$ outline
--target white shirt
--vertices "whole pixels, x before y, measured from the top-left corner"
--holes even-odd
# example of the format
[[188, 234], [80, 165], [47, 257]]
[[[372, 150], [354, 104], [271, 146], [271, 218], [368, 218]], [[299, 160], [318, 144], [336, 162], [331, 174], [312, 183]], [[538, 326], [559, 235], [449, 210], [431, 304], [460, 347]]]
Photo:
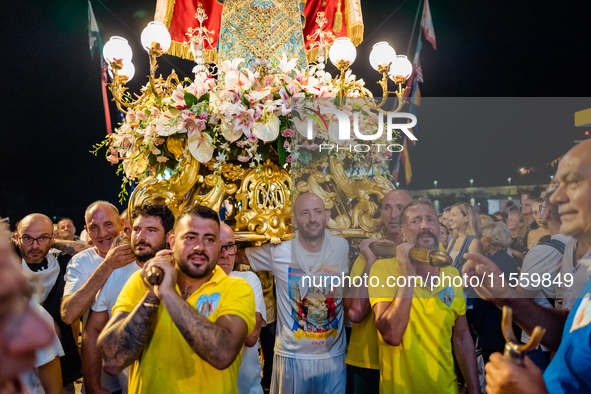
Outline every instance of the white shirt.
[[[100, 312], [107, 311], [110, 319], [112, 316], [112, 310], [124, 286], [133, 273], [141, 269], [136, 261], [117, 269], [113, 271], [98, 294], [95, 302], [91, 308], [93, 311]], [[129, 368], [125, 368], [122, 372], [117, 375], [118, 381], [124, 393], [127, 393], [128, 389], [129, 373]], [[103, 378], [101, 375], [101, 382]]]
[[[74, 256], [68, 264], [65, 277], [66, 281], [64, 291], [64, 297], [74, 293], [78, 290], [87, 282], [94, 272], [105, 259], [98, 255], [94, 247], [78, 253]], [[121, 390], [117, 377], [108, 375], [101, 370], [101, 386], [111, 392]], [[90, 307], [83, 314], [82, 331], [83, 333], [90, 311]], [[82, 385], [82, 393], [86, 392], [84, 385]]]
[[[244, 346], [242, 354], [242, 359], [237, 379], [238, 387], [238, 394], [263, 394], [261, 382], [261, 366], [258, 351], [258, 338], [256, 343], [253, 347]], [[231, 271], [229, 276], [245, 279], [252, 287], [255, 299], [255, 311], [261, 314], [263, 321], [263, 325], [265, 325], [266, 319], [266, 308], [263, 295], [261, 283], [257, 275], [252, 272], [245, 272]]]
[[[270, 244], [246, 249], [246, 255], [254, 271], [270, 271], [275, 276], [277, 296], [277, 331], [274, 352], [283, 357], [301, 359], [321, 359], [332, 358], [346, 353], [346, 338], [343, 334], [344, 316], [342, 297], [330, 293], [330, 277], [348, 273], [348, 256], [349, 246], [344, 238], [332, 237], [334, 247], [328, 263], [320, 266], [313, 276], [321, 278], [328, 278], [328, 287], [316, 286], [307, 290], [307, 294], [315, 293], [314, 297], [302, 296], [303, 292], [300, 286], [300, 280], [304, 274], [292, 255], [292, 241], [287, 241], [277, 245]], [[314, 261], [318, 253], [307, 253], [310, 262]]]
[[[535, 302], [546, 307], [552, 307], [547, 298], [556, 298], [556, 283], [555, 279], [560, 272], [563, 255], [557, 249], [552, 246], [542, 244], [538, 244], [527, 252], [523, 261], [520, 277], [520, 286], [526, 290], [533, 291], [537, 291]], [[561, 241], [566, 245], [573, 237], [560, 234], [556, 234], [550, 239]], [[522, 341], [525, 343], [530, 339], [524, 330], [522, 336]], [[550, 274], [549, 280], [544, 281], [543, 274]], [[529, 279], [529, 286], [524, 286], [525, 278]], [[547, 351], [546, 347], [542, 346], [543, 350]], [[544, 282], [550, 285], [545, 287]], [[536, 279], [539, 278], [539, 283]]]
[[64, 297], [74, 293], [82, 287], [86, 283], [93, 273], [104, 260], [104, 258], [99, 256], [94, 248], [90, 248], [74, 255], [68, 264], [65, 277], [66, 281], [64, 291]]
[[[52, 361], [57, 357], [62, 357], [65, 353], [54, 328], [54, 321], [50, 314], [42, 307], [38, 303], [31, 302], [32, 308], [48, 322], [52, 328], [54, 339], [51, 345], [35, 352], [35, 367], [38, 368]], [[22, 384], [26, 387], [30, 394], [44, 394], [45, 392], [38, 376], [35, 370], [30, 370], [20, 375]]]
[[[556, 308], [567, 310], [571, 310], [576, 302], [582, 289], [589, 279], [589, 273], [586, 266], [579, 263], [575, 266], [574, 261], [577, 245], [577, 239], [571, 239], [566, 245], [564, 255], [562, 261], [560, 273], [560, 278], [563, 284], [558, 284], [557, 289], [557, 295]], [[565, 281], [565, 275], [570, 274], [572, 275], [572, 284], [569, 286], [570, 281]], [[588, 250], [581, 260], [591, 257], [591, 250]]]
[[91, 309], [98, 312], [107, 311], [109, 315], [109, 318], [112, 317], [112, 310], [124, 286], [133, 273], [141, 269], [136, 261], [135, 261], [125, 266], [117, 269], [113, 271], [98, 294], [95, 303], [92, 305]]

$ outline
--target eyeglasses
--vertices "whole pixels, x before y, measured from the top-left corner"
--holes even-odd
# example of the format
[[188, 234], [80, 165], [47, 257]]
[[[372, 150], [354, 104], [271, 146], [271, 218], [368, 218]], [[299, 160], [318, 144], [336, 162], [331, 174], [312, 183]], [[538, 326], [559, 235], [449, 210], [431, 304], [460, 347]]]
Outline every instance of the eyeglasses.
[[234, 255], [236, 254], [238, 250], [238, 246], [235, 244], [228, 244], [226, 245], [222, 245], [220, 253], [224, 251], [225, 250], [228, 255]]
[[38, 245], [43, 246], [48, 245], [51, 239], [51, 237], [43, 236], [37, 238], [33, 238], [28, 236], [24, 236], [20, 238], [22, 244], [25, 245], [32, 245], [36, 240], [38, 244]]
[[[547, 209], [548, 208], [543, 205], [539, 205], [539, 209], [540, 213], [541, 213], [543, 209]], [[548, 213], [549, 211], [552, 215], [553, 214], [555, 213], [551, 211], [553, 210], [548, 209]]]

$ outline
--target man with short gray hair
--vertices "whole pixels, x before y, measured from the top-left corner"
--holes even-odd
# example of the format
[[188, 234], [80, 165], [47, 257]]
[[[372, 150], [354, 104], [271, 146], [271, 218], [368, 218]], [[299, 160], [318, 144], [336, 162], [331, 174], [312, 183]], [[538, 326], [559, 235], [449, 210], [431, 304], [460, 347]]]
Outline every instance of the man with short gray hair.
[[[61, 314], [64, 321], [68, 324], [79, 324], [80, 317], [84, 316], [82, 324], [84, 329], [90, 308], [95, 301], [97, 295], [113, 271], [132, 263], [136, 258], [129, 243], [115, 247], [115, 239], [123, 232], [123, 224], [117, 208], [109, 202], [103, 201], [97, 201], [89, 205], [85, 213], [86, 227], [94, 246], [75, 255], [68, 265], [66, 273], [66, 283], [61, 308]], [[121, 390], [117, 377], [104, 375], [101, 386], [111, 392]]]

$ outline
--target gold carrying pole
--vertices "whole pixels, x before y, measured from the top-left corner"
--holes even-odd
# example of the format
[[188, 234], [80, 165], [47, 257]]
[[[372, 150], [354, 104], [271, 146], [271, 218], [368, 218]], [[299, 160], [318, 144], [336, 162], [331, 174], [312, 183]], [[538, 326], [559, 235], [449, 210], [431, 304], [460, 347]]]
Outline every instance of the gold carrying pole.
[[[443, 251], [419, 248], [414, 247], [410, 250], [409, 255], [410, 259], [426, 263], [434, 267], [445, 267], [450, 266], [453, 262], [453, 260], [449, 254]], [[389, 257], [396, 257], [396, 249], [397, 245], [384, 242], [373, 242], [370, 246], [371, 251], [378, 256]]]

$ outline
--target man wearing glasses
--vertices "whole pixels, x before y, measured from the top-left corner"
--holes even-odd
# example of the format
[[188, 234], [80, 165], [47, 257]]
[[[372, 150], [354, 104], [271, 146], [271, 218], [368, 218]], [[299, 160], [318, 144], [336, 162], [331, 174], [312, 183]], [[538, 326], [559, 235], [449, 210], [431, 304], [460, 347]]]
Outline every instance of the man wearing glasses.
[[218, 265], [227, 275], [241, 278], [247, 281], [252, 288], [255, 299], [256, 326], [250, 335], [246, 338], [245, 345], [242, 354], [242, 362], [239, 370], [238, 379], [238, 394], [263, 394], [261, 382], [261, 366], [258, 353], [258, 349], [259, 337], [262, 326], [266, 324], [266, 308], [263, 295], [261, 283], [257, 275], [252, 272], [247, 272], [233, 271], [238, 248], [235, 242], [235, 236], [233, 230], [226, 224], [222, 222], [220, 225], [220, 237], [222, 244]]
[[14, 249], [9, 240], [9, 233], [5, 223], [0, 223], [0, 393], [22, 392], [22, 386], [19, 375], [35, 367], [35, 353], [51, 345], [54, 337], [53, 331], [49, 324], [31, 307], [31, 286], [27, 282], [24, 276]]
[[43, 286], [40, 302], [53, 318], [59, 329], [60, 340], [66, 356], [60, 358], [61, 371], [64, 388], [82, 376], [80, 359], [79, 354], [71, 326], [63, 322], [60, 315], [60, 308], [65, 282], [64, 277], [67, 265], [72, 256], [61, 254], [57, 258], [49, 252], [53, 244], [53, 223], [47, 216], [36, 213], [27, 216], [20, 221], [17, 231], [17, 245], [21, 254], [23, 271], [36, 278]]

